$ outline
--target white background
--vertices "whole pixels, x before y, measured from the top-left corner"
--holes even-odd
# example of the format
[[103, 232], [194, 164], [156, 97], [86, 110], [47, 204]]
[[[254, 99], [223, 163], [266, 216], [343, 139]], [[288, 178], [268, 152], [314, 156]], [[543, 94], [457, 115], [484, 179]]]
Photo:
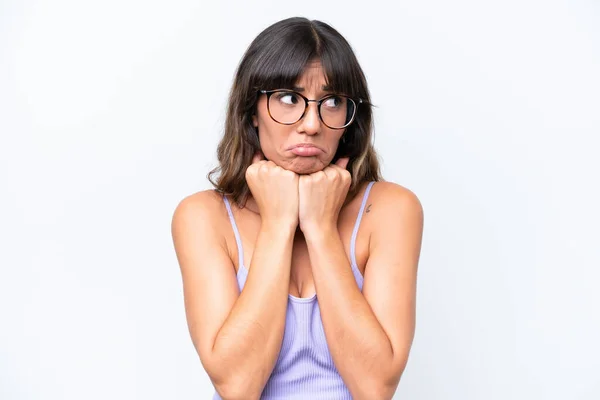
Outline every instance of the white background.
[[600, 399], [600, 213], [599, 176], [600, 96], [600, 2], [589, 0], [426, 1], [398, 2], [257, 1], [240, 4], [194, 1], [3, 1], [0, 11], [0, 399], [88, 400], [103, 399], [209, 399], [213, 392], [189, 338], [184, 314], [181, 279], [171, 242], [170, 223], [173, 210], [184, 196], [210, 187], [204, 175], [215, 165], [216, 146], [222, 131], [226, 98], [237, 63], [253, 38], [268, 25], [293, 15], [328, 21], [350, 41], [363, 67], [377, 108], [375, 145], [383, 161], [384, 178], [407, 186], [419, 196], [425, 209], [425, 231], [419, 272], [417, 330], [410, 359], [395, 398], [435, 400]]

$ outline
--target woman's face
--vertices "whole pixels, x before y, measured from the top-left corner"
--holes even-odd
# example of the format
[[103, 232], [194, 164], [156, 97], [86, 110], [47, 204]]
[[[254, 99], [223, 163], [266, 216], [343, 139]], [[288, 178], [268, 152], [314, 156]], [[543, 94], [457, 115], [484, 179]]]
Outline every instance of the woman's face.
[[[257, 127], [262, 151], [266, 159], [271, 161], [285, 169], [290, 170], [298, 174], [310, 174], [322, 170], [328, 166], [334, 157], [341, 137], [346, 129], [332, 129], [323, 124], [319, 117], [316, 102], [310, 102], [305, 114], [301, 120], [292, 125], [283, 125], [273, 120], [269, 115], [267, 108], [267, 96], [263, 93], [259, 98], [257, 105], [257, 113], [252, 118], [254, 126]], [[314, 61], [309, 63], [297, 82], [295, 90], [309, 99], [320, 99], [330, 93], [326, 89], [326, 80], [320, 61]], [[291, 149], [300, 144], [314, 145], [317, 149]]]

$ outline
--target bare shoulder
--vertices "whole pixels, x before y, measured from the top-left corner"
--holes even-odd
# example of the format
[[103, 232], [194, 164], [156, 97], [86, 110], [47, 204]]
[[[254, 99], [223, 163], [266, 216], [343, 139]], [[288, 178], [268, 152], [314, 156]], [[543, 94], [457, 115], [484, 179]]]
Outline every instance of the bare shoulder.
[[205, 190], [190, 195], [181, 200], [174, 210], [171, 225], [171, 231], [173, 240], [178, 256], [181, 256], [191, 252], [197, 251], [201, 243], [209, 243], [224, 249], [226, 248], [225, 240], [223, 234], [223, 214], [227, 212], [224, 209], [222, 196], [213, 190]]
[[374, 184], [370, 193], [368, 204], [370, 205], [367, 210], [371, 214], [370, 217], [377, 222], [389, 222], [402, 220], [406, 222], [410, 220], [415, 224], [422, 224], [424, 212], [421, 202], [415, 193], [409, 189], [396, 183], [385, 181], [381, 181]]
[[[423, 235], [424, 217], [423, 208], [419, 199], [416, 194], [407, 188], [393, 182], [377, 182], [372, 188], [372, 193], [369, 197], [370, 211], [366, 216], [369, 221], [369, 261], [366, 271], [370, 271], [368, 275], [371, 280], [377, 271], [390, 279], [388, 275], [404, 271], [410, 273], [416, 271], [418, 263]], [[404, 281], [406, 282], [413, 281], [412, 278]], [[366, 292], [370, 291], [367, 287]]]
[[182, 277], [185, 311], [191, 338], [204, 366], [213, 365], [212, 352], [218, 331], [222, 326], [239, 295], [239, 291], [234, 268], [229, 255], [225, 238], [223, 234], [223, 219], [227, 220], [227, 213], [221, 195], [211, 189], [187, 196], [181, 200], [174, 211], [172, 221], [172, 235], [176, 254]]
[[174, 211], [172, 221], [172, 229], [176, 230], [190, 226], [199, 226], [197, 225], [210, 226], [219, 225], [219, 216], [222, 211], [223, 201], [221, 195], [213, 190], [205, 190], [190, 195], [181, 200]]

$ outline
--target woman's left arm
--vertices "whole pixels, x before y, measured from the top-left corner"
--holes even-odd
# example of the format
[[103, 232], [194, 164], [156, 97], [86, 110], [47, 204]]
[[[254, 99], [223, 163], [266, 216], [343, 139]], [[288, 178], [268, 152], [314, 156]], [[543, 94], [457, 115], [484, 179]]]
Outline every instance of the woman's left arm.
[[391, 399], [396, 389], [407, 362], [415, 331], [415, 315], [417, 267], [420, 255], [423, 227], [423, 210], [418, 198], [409, 190], [393, 183], [381, 182], [377, 185], [377, 196], [370, 195], [372, 201], [368, 216], [372, 229], [369, 246], [369, 257], [366, 265], [362, 294], [357, 285], [336, 226], [325, 221], [319, 226], [304, 233], [307, 245], [327, 342], [335, 364], [344, 381], [355, 399]]

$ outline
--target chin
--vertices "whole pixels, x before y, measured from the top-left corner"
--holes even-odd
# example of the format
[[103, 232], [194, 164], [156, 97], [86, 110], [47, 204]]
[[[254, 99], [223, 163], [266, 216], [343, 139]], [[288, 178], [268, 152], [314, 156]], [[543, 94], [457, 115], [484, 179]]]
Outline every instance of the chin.
[[296, 157], [284, 168], [294, 172], [300, 175], [305, 175], [314, 173], [323, 170], [327, 164], [322, 160], [318, 159], [315, 157]]
[[294, 172], [299, 175], [307, 175], [323, 170], [323, 168], [315, 168], [311, 169], [297, 169], [291, 170]]

